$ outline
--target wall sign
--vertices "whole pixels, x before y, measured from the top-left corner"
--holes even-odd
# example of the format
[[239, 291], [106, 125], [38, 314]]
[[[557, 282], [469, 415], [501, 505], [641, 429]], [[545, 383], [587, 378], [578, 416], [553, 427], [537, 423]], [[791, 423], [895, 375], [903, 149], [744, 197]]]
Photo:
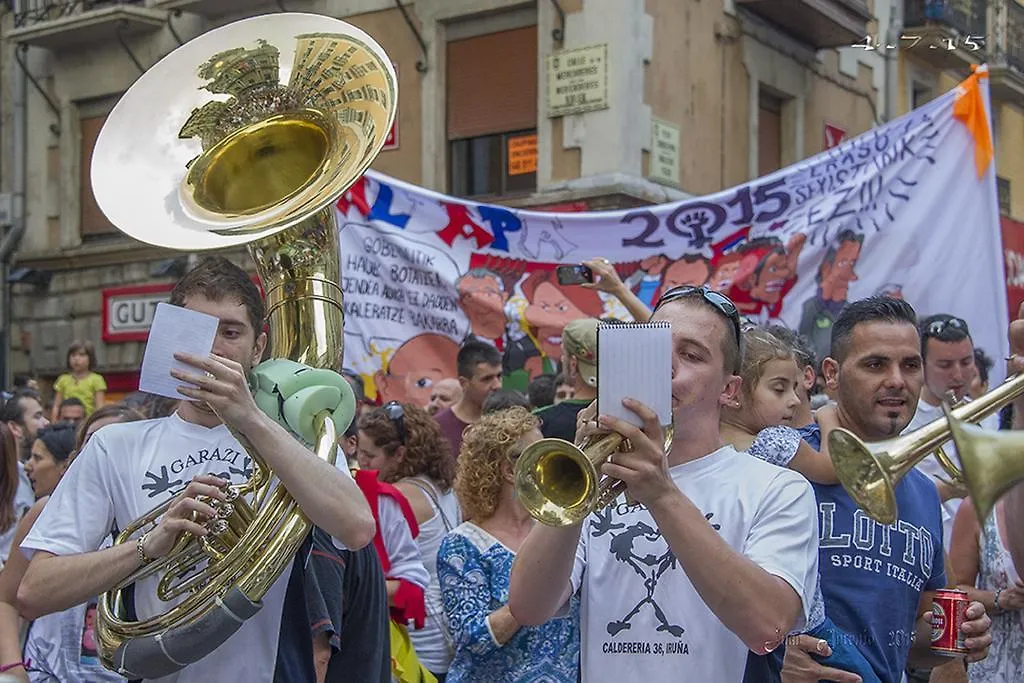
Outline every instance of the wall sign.
[[157, 304], [168, 301], [173, 284], [159, 284], [104, 289], [102, 293], [103, 305], [102, 309], [103, 341], [109, 343], [146, 340]]
[[652, 135], [649, 162], [649, 179], [678, 186], [680, 182], [680, 127], [653, 117], [651, 129]]
[[560, 50], [546, 58], [548, 91], [547, 95], [548, 117], [553, 118], [576, 113], [605, 109], [609, 107], [608, 86], [607, 43], [570, 50]]

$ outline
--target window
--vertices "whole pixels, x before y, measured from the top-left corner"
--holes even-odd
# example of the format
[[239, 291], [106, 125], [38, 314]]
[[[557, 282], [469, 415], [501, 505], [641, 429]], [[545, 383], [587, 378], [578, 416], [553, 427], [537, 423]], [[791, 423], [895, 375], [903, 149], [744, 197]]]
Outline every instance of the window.
[[529, 130], [512, 133], [495, 134], [453, 141], [450, 146], [450, 185], [453, 195], [467, 197], [527, 193], [536, 189], [536, 130]]
[[997, 177], [997, 189], [999, 208], [1001, 214], [1009, 216], [1011, 212], [1011, 184], [1009, 179], [1001, 177]]
[[99, 207], [92, 192], [91, 171], [92, 152], [101, 129], [106, 119], [106, 115], [80, 119], [81, 135], [80, 188], [80, 231], [83, 239], [103, 235], [118, 234], [117, 230], [108, 220]]
[[758, 177], [762, 177], [782, 168], [782, 100], [766, 92], [762, 89], [759, 93], [758, 134]]
[[538, 99], [537, 90], [537, 36], [536, 25], [448, 42], [447, 50], [447, 135], [449, 142], [449, 187], [452, 194], [465, 197], [492, 196], [516, 193], [528, 193], [536, 189], [536, 134]]

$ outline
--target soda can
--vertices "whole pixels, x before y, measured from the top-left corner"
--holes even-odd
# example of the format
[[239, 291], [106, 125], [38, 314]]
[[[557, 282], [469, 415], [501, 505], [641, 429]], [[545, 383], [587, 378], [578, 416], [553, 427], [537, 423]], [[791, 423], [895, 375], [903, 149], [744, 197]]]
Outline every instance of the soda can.
[[965, 614], [969, 602], [966, 592], [952, 589], [939, 589], [935, 593], [932, 609], [933, 616], [931, 638], [931, 652], [944, 656], [956, 658], [964, 656], [968, 653], [965, 643], [965, 637], [960, 628], [966, 619]]

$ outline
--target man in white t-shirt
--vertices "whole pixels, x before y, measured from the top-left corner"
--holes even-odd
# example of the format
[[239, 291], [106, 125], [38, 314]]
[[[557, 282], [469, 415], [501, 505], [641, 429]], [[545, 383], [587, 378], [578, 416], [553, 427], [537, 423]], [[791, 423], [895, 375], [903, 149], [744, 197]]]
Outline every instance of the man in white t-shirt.
[[[371, 542], [376, 526], [367, 502], [342, 462], [340, 468], [320, 459], [257, 407], [246, 379], [265, 351], [264, 306], [259, 291], [245, 272], [222, 257], [208, 259], [182, 278], [172, 293], [170, 303], [218, 317], [219, 324], [212, 352], [207, 358], [181, 354], [178, 359], [195, 368], [192, 373], [170, 372], [175, 378], [195, 386], [179, 389], [185, 398], [171, 417], [104, 427], [95, 434], [75, 460], [21, 547], [32, 558], [17, 595], [21, 612], [30, 619], [78, 605], [110, 589], [148, 563], [169, 553], [181, 533], [206, 536], [207, 528], [201, 523], [217, 513], [199, 496], [224, 500], [223, 485], [243, 483], [252, 474], [252, 461], [227, 427], [246, 438], [312, 522], [333, 537], [338, 548], [359, 549]], [[262, 599], [262, 607], [211, 654], [175, 673], [171, 641], [165, 640], [146, 655], [143, 665], [166, 669], [152, 679], [179, 683], [230, 680], [263, 683], [280, 680], [279, 670], [312, 669], [311, 639], [304, 604], [286, 604], [285, 596], [302, 577], [286, 569]], [[173, 496], [174, 500], [157, 525], [134, 542], [99, 550], [113, 525], [121, 529]], [[135, 583], [133, 617], [142, 620], [167, 611], [170, 604], [160, 600], [154, 592], [159, 575]], [[283, 628], [297, 620], [302, 628]]]
[[[971, 381], [977, 373], [973, 344], [966, 320], [947, 314], [935, 314], [922, 320], [919, 327], [921, 339], [921, 352], [924, 362], [924, 380], [914, 416], [903, 433], [909, 433], [943, 417], [942, 404], [948, 394], [952, 394], [954, 401], [975, 398], [967, 395]], [[918, 463], [917, 468], [935, 482], [942, 504], [944, 548], [949, 549], [953, 522], [966, 491], [949, 482], [950, 476], [941, 466], [934, 454]], [[983, 428], [998, 431], [998, 414], [992, 414], [980, 423]], [[951, 440], [943, 444], [943, 449], [953, 463], [958, 465], [956, 448]]]
[[[740, 385], [739, 317], [730, 299], [704, 287], [679, 286], [663, 294], [651, 319], [670, 322], [673, 340], [672, 402], [675, 433], [670, 453], [663, 452], [663, 431], [653, 411], [631, 400], [624, 404], [644, 420], [643, 431], [621, 420], [602, 418], [600, 428], [619, 432], [630, 440], [633, 451], [615, 454], [601, 471], [626, 483], [631, 504], [624, 496], [575, 527], [555, 528], [537, 525], [520, 548], [512, 571], [509, 607], [516, 620], [525, 625], [545, 623], [577, 592], [581, 591], [581, 676], [586, 682], [688, 680], [704, 683], [737, 683], [743, 679], [748, 649], [762, 654], [775, 648], [790, 631], [801, 627], [808, 617], [817, 575], [817, 529], [814, 498], [810, 485], [799, 474], [768, 464], [725, 445], [719, 434], [720, 407], [735, 401]], [[590, 409], [581, 413], [582, 421], [594, 416]], [[593, 433], [583, 424], [579, 436]]]

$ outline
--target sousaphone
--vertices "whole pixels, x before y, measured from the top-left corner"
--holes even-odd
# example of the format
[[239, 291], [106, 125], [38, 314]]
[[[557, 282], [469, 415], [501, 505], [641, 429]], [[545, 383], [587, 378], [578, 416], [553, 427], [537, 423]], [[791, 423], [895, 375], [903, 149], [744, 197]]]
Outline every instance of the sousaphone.
[[[333, 210], [335, 200], [365, 172], [382, 148], [396, 113], [397, 83], [391, 60], [368, 34], [342, 21], [319, 15], [281, 13], [243, 20], [200, 35], [161, 60], [132, 86], [109, 115], [93, 151], [91, 177], [97, 204], [115, 227], [143, 243], [189, 252], [247, 245], [265, 291], [273, 357], [323, 369], [339, 370], [343, 353], [343, 319], [339, 243]], [[207, 537], [181, 536], [171, 554], [143, 568], [99, 599], [97, 629], [102, 664], [130, 679], [163, 677], [211, 653], [261, 607], [261, 599], [289, 564], [312, 525], [283, 487], [278, 485], [258, 453], [240, 439], [254, 463], [253, 475], [245, 484], [231, 486]], [[123, 590], [128, 584], [159, 573], [157, 595], [168, 604], [165, 612], [132, 620], [126, 613]], [[338, 413], [321, 411], [312, 422], [316, 456], [335, 463]], [[157, 522], [168, 506], [164, 504], [126, 527], [115, 542], [131, 542]], [[355, 406], [351, 401], [343, 411], [350, 422]]]

